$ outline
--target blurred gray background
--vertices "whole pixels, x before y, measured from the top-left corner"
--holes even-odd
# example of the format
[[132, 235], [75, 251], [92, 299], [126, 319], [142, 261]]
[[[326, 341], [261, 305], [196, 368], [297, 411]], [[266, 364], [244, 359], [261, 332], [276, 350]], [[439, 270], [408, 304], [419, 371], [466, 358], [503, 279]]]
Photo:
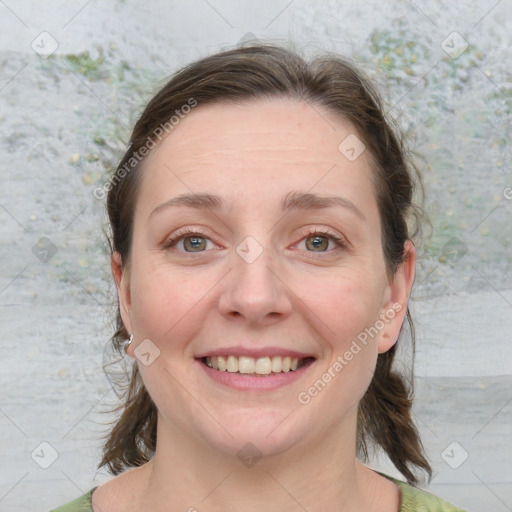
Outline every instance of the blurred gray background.
[[[116, 402], [116, 389], [102, 371], [104, 349], [111, 333], [114, 298], [102, 228], [105, 221], [100, 189], [125, 147], [131, 126], [149, 98], [177, 68], [202, 56], [256, 39], [292, 42], [308, 56], [327, 50], [353, 57], [380, 85], [389, 111], [407, 134], [425, 175], [427, 211], [432, 219], [433, 233], [423, 241], [412, 307], [416, 320], [417, 340], [415, 416], [435, 472], [429, 490], [473, 512], [512, 511], [512, 293], [511, 252], [512, 176], [510, 160], [512, 97], [512, 4], [511, 0], [470, 2], [354, 1], [243, 1], [225, 0], [157, 1], [46, 1], [0, 0], [0, 312], [1, 316], [0, 405], [0, 511], [48, 510], [76, 497], [108, 477], [96, 470], [102, 437], [111, 418], [106, 411]], [[375, 460], [373, 466], [395, 474], [385, 460]]]

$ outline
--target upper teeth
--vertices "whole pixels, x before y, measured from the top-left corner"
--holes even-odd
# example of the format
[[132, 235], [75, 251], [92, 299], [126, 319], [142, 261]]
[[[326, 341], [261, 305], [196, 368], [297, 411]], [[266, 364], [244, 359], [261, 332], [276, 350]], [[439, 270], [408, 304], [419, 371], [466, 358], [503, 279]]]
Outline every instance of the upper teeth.
[[206, 357], [206, 363], [208, 366], [221, 371], [236, 372], [247, 374], [257, 373], [255, 374], [267, 375], [271, 373], [287, 372], [296, 370], [298, 366], [299, 358], [292, 358], [288, 356], [284, 357], [279, 356], [254, 358], [245, 356], [238, 357], [231, 355], [229, 356], [218, 356]]

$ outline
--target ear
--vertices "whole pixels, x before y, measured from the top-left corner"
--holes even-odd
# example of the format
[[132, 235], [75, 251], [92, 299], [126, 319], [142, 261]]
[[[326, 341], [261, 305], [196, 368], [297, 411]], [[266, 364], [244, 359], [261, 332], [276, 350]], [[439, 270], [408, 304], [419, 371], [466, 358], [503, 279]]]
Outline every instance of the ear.
[[404, 245], [404, 259], [393, 276], [391, 278], [388, 284], [384, 302], [381, 311], [380, 317], [385, 324], [378, 342], [378, 352], [381, 353], [387, 352], [396, 342], [407, 313], [408, 302], [415, 276], [416, 256], [416, 250], [413, 243], [408, 239]]
[[119, 252], [113, 252], [111, 259], [111, 268], [117, 290], [121, 317], [126, 329], [130, 334], [133, 332], [131, 322], [131, 318], [130, 314], [131, 310], [131, 298], [128, 266], [126, 264], [123, 268], [122, 258]]

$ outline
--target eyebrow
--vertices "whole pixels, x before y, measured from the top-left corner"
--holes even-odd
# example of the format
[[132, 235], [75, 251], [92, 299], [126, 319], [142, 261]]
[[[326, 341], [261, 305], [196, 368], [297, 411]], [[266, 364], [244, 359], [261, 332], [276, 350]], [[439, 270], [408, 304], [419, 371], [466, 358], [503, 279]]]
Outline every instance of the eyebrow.
[[[353, 202], [346, 198], [339, 196], [322, 196], [317, 194], [294, 191], [285, 195], [281, 201], [281, 209], [285, 212], [289, 212], [293, 210], [316, 210], [339, 206], [350, 210], [361, 219], [365, 221], [365, 216], [356, 206]], [[226, 209], [226, 204], [220, 196], [207, 193], [197, 193], [195, 194], [183, 194], [169, 200], [159, 205], [151, 212], [150, 217], [162, 210], [172, 207], [183, 206], [196, 209], [221, 210]]]

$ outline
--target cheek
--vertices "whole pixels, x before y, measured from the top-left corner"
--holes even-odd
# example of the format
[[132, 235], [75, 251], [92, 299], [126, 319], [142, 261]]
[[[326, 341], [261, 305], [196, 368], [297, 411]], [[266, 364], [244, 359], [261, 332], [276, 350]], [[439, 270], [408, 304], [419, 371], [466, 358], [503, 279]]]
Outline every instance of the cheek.
[[[378, 277], [356, 272], [352, 268], [350, 272], [343, 273], [322, 283], [316, 282], [319, 290], [323, 290], [303, 302], [315, 313], [311, 317], [315, 323], [315, 330], [320, 333], [328, 343], [328, 351], [314, 378], [310, 384], [323, 392], [318, 393], [338, 411], [337, 416], [341, 417], [344, 413], [359, 402], [371, 381], [377, 358], [377, 336], [368, 335], [369, 329], [379, 317], [383, 290]], [[307, 286], [305, 282], [301, 292], [301, 297], [306, 297]]]
[[176, 382], [185, 382], [187, 378], [186, 371], [193, 351], [190, 341], [199, 335], [204, 321], [205, 308], [209, 307], [207, 291], [214, 285], [197, 275], [173, 269], [161, 264], [152, 266], [150, 262], [145, 262], [132, 270], [132, 311], [131, 315], [136, 336], [139, 341], [148, 339], [158, 347], [159, 355], [150, 365], [139, 364], [139, 369], [146, 387], [160, 410], [170, 403], [182, 408], [189, 407]]
[[160, 346], [168, 345], [171, 339], [174, 346], [178, 346], [186, 331], [189, 337], [196, 327], [198, 330], [201, 323], [197, 321], [197, 316], [204, 305], [202, 299], [205, 299], [205, 294], [211, 286], [208, 279], [199, 279], [186, 272], [161, 266], [155, 267], [141, 265], [132, 272], [132, 315], [134, 326], [137, 331], [137, 337], [144, 337], [150, 339]]
[[330, 362], [330, 367], [339, 374], [343, 374], [344, 385], [357, 389], [368, 384], [374, 371], [377, 354], [377, 337], [368, 336], [368, 331], [378, 317], [379, 311], [379, 302], [375, 299], [376, 293], [364, 294], [362, 290], [353, 290], [353, 293], [345, 294], [337, 301], [337, 306], [332, 312], [335, 336], [332, 342], [332, 354]]
[[331, 273], [324, 276], [317, 276], [313, 279], [296, 279], [296, 283], [303, 282], [296, 290], [297, 295], [301, 300], [314, 314], [312, 318], [316, 320], [317, 326], [323, 326], [322, 331], [330, 342], [334, 351], [345, 351], [345, 346], [350, 345], [351, 340], [375, 322], [379, 315], [383, 297], [383, 278], [374, 274], [366, 273], [354, 268], [347, 268], [341, 270], [336, 276]]

